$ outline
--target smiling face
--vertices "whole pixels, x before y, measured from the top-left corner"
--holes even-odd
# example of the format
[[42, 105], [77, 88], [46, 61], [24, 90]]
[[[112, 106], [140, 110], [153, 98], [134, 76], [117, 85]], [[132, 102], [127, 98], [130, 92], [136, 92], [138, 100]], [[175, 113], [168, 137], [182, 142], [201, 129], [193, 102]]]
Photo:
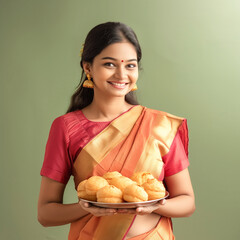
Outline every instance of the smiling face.
[[138, 68], [137, 55], [136, 51], [134, 47], [131, 43], [127, 42], [123, 42], [119, 43], [115, 43], [108, 46], [98, 55], [94, 59], [92, 64], [88, 63], [83, 63], [83, 67], [86, 74], [90, 74], [93, 80], [94, 84], [94, 97], [99, 96], [124, 97], [128, 93], [129, 93], [134, 86], [138, 78]]

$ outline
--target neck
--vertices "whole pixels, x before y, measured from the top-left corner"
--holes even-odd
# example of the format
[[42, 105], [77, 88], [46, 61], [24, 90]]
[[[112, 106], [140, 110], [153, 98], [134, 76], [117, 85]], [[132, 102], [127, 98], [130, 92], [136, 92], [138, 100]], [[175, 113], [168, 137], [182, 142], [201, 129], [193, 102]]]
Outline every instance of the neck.
[[110, 121], [129, 109], [129, 108], [133, 106], [129, 104], [125, 101], [125, 98], [120, 97], [116, 97], [113, 99], [98, 99], [94, 98], [91, 104], [83, 110], [83, 111], [85, 115], [89, 120], [98, 121]]

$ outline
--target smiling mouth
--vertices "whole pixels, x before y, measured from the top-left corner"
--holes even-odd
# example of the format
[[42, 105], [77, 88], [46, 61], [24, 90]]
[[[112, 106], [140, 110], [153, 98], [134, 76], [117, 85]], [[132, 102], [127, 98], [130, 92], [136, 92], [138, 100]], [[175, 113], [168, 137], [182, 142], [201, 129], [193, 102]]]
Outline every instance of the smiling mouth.
[[111, 82], [107, 82], [114, 86], [119, 87], [124, 87], [129, 83], [123, 83]]

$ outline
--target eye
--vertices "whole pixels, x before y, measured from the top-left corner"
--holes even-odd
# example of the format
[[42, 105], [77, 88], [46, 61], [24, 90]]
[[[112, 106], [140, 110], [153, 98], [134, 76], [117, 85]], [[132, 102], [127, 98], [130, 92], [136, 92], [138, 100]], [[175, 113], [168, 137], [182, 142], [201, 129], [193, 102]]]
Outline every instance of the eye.
[[133, 64], [128, 64], [127, 67], [128, 68], [132, 69], [130, 68], [136, 68], [137, 66], [138, 65], [131, 63]]
[[115, 65], [114, 64], [110, 62], [106, 62], [105, 64], [104, 62], [104, 66], [110, 67], [114, 67]]

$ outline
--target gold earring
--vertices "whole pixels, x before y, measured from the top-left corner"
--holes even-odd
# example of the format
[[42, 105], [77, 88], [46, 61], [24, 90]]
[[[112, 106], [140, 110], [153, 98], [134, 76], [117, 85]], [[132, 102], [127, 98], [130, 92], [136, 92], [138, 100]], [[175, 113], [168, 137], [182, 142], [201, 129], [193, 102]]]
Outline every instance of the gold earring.
[[83, 87], [86, 88], [93, 88], [94, 86], [92, 80], [91, 82], [91, 78], [90, 74], [85, 75], [87, 76], [88, 80], [85, 80], [83, 84]]
[[131, 91], [134, 91], [138, 89], [137, 85], [135, 84], [133, 88], [132, 87]]

